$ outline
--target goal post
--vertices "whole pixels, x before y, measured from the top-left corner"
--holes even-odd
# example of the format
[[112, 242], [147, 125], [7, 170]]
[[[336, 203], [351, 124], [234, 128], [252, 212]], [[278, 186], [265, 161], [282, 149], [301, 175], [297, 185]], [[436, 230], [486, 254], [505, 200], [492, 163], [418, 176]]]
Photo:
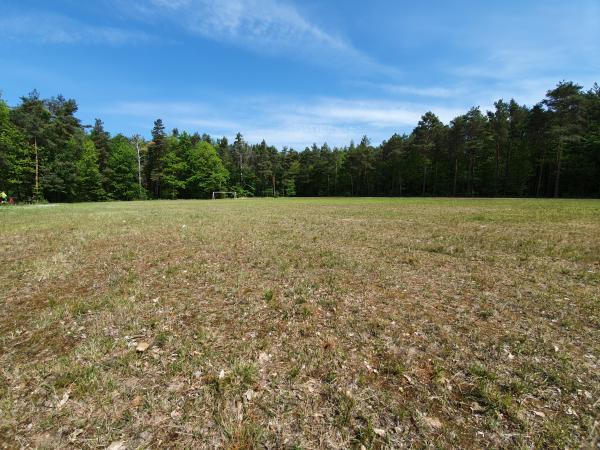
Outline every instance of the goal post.
[[226, 198], [232, 198], [236, 199], [237, 197], [237, 192], [233, 191], [213, 191], [212, 194], [212, 198], [213, 200], [217, 199]]

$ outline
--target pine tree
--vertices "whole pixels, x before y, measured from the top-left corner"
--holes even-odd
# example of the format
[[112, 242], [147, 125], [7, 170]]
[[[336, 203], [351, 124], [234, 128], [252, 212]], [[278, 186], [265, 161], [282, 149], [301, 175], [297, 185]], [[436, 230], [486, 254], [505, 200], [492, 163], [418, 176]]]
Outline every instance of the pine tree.
[[433, 175], [429, 173], [439, 158], [440, 147], [441, 143], [440, 138], [444, 130], [443, 125], [437, 116], [430, 111], [423, 115], [417, 125], [413, 132], [412, 144], [415, 148], [416, 153], [415, 158], [416, 167], [421, 166], [422, 182], [421, 195], [425, 195], [428, 191], [428, 177], [434, 180], [429, 185], [435, 185], [435, 179], [436, 171], [433, 171]]
[[47, 144], [45, 133], [50, 124], [51, 114], [47, 107], [45, 102], [41, 99], [36, 89], [26, 96], [21, 97], [21, 103], [15, 108], [10, 111], [10, 119], [25, 137], [27, 141], [33, 149], [34, 157], [34, 183], [31, 189], [33, 199], [38, 200], [43, 199], [43, 187], [40, 183], [41, 174], [40, 168], [46, 152], [45, 148]]
[[161, 119], [157, 119], [152, 130], [152, 141], [148, 146], [148, 157], [146, 167], [146, 182], [148, 187], [154, 198], [161, 198], [161, 185], [163, 157], [164, 157], [166, 144], [165, 140], [166, 138], [164, 125]]
[[167, 148], [165, 156], [163, 158], [163, 174], [162, 181], [164, 197], [174, 199], [178, 198], [181, 191], [185, 190], [186, 184], [184, 177], [186, 168], [186, 164], [182, 157], [183, 149], [191, 147], [191, 141], [186, 132], [180, 136], [178, 132], [177, 135], [173, 134], [167, 141]]
[[45, 102], [50, 113], [50, 121], [44, 132], [44, 137], [46, 142], [44, 158], [42, 158], [41, 177], [44, 187], [44, 195], [49, 201], [59, 202], [63, 201], [70, 202], [77, 200], [77, 163], [82, 154], [85, 134], [79, 120], [75, 115], [78, 108], [74, 99], [67, 99], [60, 95]]
[[102, 179], [99, 168], [97, 151], [94, 145], [93, 141], [86, 139], [83, 143], [83, 148], [81, 156], [77, 164], [77, 201], [94, 201], [103, 200], [107, 197], [102, 185]]
[[108, 189], [108, 181], [107, 168], [110, 155], [111, 146], [110, 145], [110, 134], [105, 131], [103, 122], [99, 119], [95, 119], [95, 124], [91, 131], [90, 136], [98, 154], [98, 162], [100, 173], [101, 173], [104, 187]]
[[550, 132], [553, 138], [555, 151], [555, 168], [553, 196], [558, 197], [560, 193], [560, 179], [564, 160], [569, 157], [569, 154], [572, 149], [581, 138], [583, 122], [582, 106], [583, 102], [582, 86], [576, 84], [571, 82], [560, 82], [556, 88], [547, 92], [546, 98], [543, 103], [546, 105], [550, 113], [551, 127]]
[[232, 156], [236, 171], [236, 175], [233, 177], [241, 190], [245, 190], [245, 186], [244, 173], [246, 169], [247, 159], [247, 145], [243, 138], [242, 134], [238, 132], [236, 135], [232, 150]]
[[494, 195], [498, 195], [500, 191], [500, 169], [503, 159], [506, 159], [507, 149], [508, 151], [509, 129], [509, 105], [502, 100], [500, 100], [494, 103], [495, 108], [495, 112], [488, 112], [488, 118], [494, 142], [494, 148], [495, 152], [494, 161], [494, 172], [493, 189]]

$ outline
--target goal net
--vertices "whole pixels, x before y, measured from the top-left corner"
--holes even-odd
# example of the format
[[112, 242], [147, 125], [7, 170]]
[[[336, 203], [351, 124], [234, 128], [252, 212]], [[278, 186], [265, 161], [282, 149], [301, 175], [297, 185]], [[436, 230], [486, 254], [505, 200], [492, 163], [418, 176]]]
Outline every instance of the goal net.
[[213, 200], [217, 199], [230, 198], [237, 198], [237, 193], [233, 191], [215, 191], [213, 192], [212, 193], [212, 198]]

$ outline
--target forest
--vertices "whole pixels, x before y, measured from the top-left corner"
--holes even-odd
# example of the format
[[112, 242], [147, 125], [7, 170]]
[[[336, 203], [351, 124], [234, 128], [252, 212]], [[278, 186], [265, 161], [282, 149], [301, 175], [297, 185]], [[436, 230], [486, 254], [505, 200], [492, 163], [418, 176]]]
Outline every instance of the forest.
[[600, 86], [596, 84], [588, 90], [573, 82], [562, 81], [548, 92], [543, 100], [531, 107], [500, 99], [494, 103], [494, 110], [485, 112], [476, 106], [445, 124], [432, 112], [426, 112], [410, 134], [395, 134], [377, 146], [365, 135], [358, 144], [351, 142], [346, 147], [313, 146], [300, 150], [285, 147], [278, 149], [264, 141], [256, 144], [247, 143], [239, 132], [231, 143], [226, 137], [216, 139], [207, 134], [167, 129], [161, 119], [155, 120], [150, 140], [140, 136], [110, 135], [99, 118], [93, 125], [84, 125], [77, 117], [77, 101], [60, 96], [43, 99], [36, 90], [21, 98], [20, 103], [12, 107], [0, 98], [0, 189], [19, 202], [71, 202], [148, 199], [210, 198], [212, 191], [234, 191], [241, 196], [440, 196], [523, 197], [600, 197]]

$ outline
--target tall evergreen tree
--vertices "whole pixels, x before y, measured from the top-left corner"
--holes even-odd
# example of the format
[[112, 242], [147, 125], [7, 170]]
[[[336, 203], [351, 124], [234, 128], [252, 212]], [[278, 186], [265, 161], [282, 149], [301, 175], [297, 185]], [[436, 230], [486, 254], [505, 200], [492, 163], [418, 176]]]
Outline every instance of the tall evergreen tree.
[[501, 183], [500, 178], [500, 169], [503, 161], [506, 157], [508, 148], [509, 132], [509, 105], [501, 99], [494, 103], [495, 111], [487, 113], [494, 142], [494, 167], [493, 192], [495, 196], [499, 195]]
[[40, 184], [40, 170], [41, 160], [44, 159], [46, 143], [45, 133], [50, 123], [51, 115], [45, 103], [40, 97], [38, 91], [34, 90], [26, 96], [21, 97], [21, 103], [10, 112], [10, 119], [21, 131], [25, 137], [28, 143], [32, 146], [34, 154], [34, 184], [32, 188], [32, 194], [35, 199], [41, 199], [43, 196], [42, 187]]
[[[435, 186], [437, 173], [437, 164], [440, 155], [444, 130], [444, 126], [437, 116], [431, 112], [427, 112], [421, 119], [413, 132], [413, 136], [412, 145], [416, 147], [417, 157], [418, 160], [417, 165], [422, 165], [422, 185], [421, 194], [424, 195], [428, 192], [428, 181], [430, 186]], [[436, 169], [432, 170], [433, 166]], [[433, 180], [429, 181], [428, 178]]]
[[403, 178], [403, 164], [405, 157], [405, 148], [406, 136], [401, 136], [395, 133], [390, 139], [382, 143], [379, 155], [379, 160], [377, 164], [377, 170], [380, 182], [379, 192], [384, 195], [402, 195], [405, 181]]
[[103, 186], [107, 187], [108, 183], [108, 179], [107, 168], [110, 155], [111, 146], [110, 143], [110, 134], [105, 131], [103, 122], [99, 119], [95, 119], [95, 122], [90, 134], [91, 139], [98, 154], [98, 162], [99, 168], [103, 181]]
[[83, 141], [83, 147], [80, 158], [77, 164], [77, 195], [76, 200], [81, 201], [93, 201], [104, 200], [106, 196], [103, 185], [98, 163], [98, 155], [95, 147], [93, 141], [87, 139]]
[[161, 198], [161, 184], [163, 173], [163, 158], [165, 154], [166, 146], [166, 141], [165, 128], [161, 119], [157, 119], [152, 130], [152, 141], [148, 146], [148, 154], [146, 168], [146, 182], [149, 190], [152, 194], [154, 198]]
[[583, 102], [582, 87], [572, 82], [560, 82], [557, 87], [547, 92], [546, 98], [543, 102], [549, 110], [551, 123], [550, 130], [555, 150], [555, 170], [553, 196], [558, 198], [560, 191], [560, 179], [564, 160], [569, 158], [570, 154], [574, 147], [580, 141], [583, 122], [583, 115], [582, 106]]
[[247, 172], [247, 167], [249, 158], [248, 145], [244, 140], [241, 133], [237, 133], [232, 148], [231, 154], [235, 168], [235, 175], [233, 178], [241, 191], [248, 191], [247, 178], [244, 178], [244, 173]]
[[173, 199], [178, 198], [181, 191], [185, 188], [186, 184], [184, 177], [185, 174], [186, 164], [182, 157], [183, 152], [179, 149], [184, 146], [184, 141], [189, 143], [187, 147], [191, 147], [191, 142], [187, 134], [180, 135], [174, 133], [171, 137], [167, 139], [167, 148], [165, 156], [163, 158], [163, 174], [162, 181], [164, 197]]

